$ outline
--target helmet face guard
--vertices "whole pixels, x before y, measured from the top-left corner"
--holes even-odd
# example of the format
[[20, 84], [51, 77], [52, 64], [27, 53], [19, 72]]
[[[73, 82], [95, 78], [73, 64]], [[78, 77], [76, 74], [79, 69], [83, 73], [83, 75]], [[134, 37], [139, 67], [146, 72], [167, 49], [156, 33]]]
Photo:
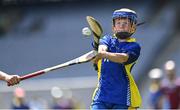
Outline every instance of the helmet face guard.
[[121, 39], [125, 39], [130, 37], [135, 31], [136, 30], [137, 18], [136, 12], [133, 11], [128, 9], [122, 9], [114, 11], [113, 16], [113, 26], [115, 26], [115, 20], [118, 19], [128, 19], [125, 21], [130, 22], [131, 26], [127, 31], [121, 31], [115, 32], [116, 37], [120, 38]]

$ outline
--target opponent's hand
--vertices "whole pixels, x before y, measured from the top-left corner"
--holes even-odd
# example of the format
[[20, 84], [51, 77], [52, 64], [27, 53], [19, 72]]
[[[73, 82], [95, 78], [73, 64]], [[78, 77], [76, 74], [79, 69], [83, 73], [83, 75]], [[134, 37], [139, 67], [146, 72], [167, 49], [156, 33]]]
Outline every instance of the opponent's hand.
[[20, 81], [20, 76], [16, 75], [10, 75], [6, 77], [6, 81], [8, 86], [12, 86], [18, 84]]

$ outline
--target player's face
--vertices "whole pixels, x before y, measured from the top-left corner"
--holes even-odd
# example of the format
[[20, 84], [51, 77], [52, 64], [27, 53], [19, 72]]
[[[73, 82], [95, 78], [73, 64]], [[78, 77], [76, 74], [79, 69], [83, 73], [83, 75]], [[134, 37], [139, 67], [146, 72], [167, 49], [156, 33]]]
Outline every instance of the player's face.
[[129, 32], [131, 28], [131, 23], [129, 19], [125, 18], [119, 18], [115, 19], [115, 24], [114, 22], [113, 30], [115, 33], [118, 32]]

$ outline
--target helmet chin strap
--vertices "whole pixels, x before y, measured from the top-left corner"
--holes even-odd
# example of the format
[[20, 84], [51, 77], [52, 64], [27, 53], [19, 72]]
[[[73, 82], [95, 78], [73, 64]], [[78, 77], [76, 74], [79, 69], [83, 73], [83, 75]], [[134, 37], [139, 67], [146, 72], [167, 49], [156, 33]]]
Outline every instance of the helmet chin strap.
[[126, 39], [130, 37], [131, 37], [132, 33], [126, 32], [117, 32], [116, 34], [115, 32], [115, 36], [120, 39]]

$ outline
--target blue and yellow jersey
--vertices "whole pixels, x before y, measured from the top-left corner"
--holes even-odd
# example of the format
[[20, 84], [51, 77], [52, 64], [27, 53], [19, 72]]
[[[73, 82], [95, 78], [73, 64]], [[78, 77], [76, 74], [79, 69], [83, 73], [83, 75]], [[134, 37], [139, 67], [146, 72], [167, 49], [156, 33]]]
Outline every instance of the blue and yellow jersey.
[[122, 64], [123, 63], [116, 63], [111, 61], [107, 59], [103, 59], [99, 60], [98, 65], [98, 84], [93, 96], [93, 100], [96, 101], [102, 101], [111, 103], [118, 104], [126, 105], [132, 107], [139, 107], [141, 104], [141, 97], [139, 91], [131, 74], [132, 67], [133, 67], [140, 54], [140, 49], [141, 51], [140, 45], [136, 42], [134, 38], [129, 39], [124, 42], [119, 42], [117, 38], [109, 35], [105, 35], [100, 41], [100, 45], [106, 45], [108, 48], [107, 52], [120, 53], [127, 53], [129, 56], [128, 61]]

